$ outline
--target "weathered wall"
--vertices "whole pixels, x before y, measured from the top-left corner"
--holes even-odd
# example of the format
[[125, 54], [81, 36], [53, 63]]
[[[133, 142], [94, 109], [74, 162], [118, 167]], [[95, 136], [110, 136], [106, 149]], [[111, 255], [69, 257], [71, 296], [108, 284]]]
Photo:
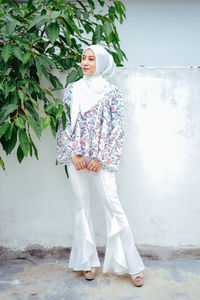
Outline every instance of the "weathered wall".
[[[199, 214], [200, 204], [199, 198], [200, 190], [200, 157], [199, 153], [200, 145], [200, 72], [199, 68], [175, 67], [137, 67], [133, 68], [118, 68], [113, 80], [123, 92], [125, 109], [125, 124], [126, 134], [120, 168], [117, 176], [120, 198], [132, 228], [136, 243], [141, 248], [157, 246], [168, 246], [174, 249], [178, 247], [193, 249], [200, 247], [200, 218]], [[61, 246], [70, 247], [72, 243], [74, 198], [68, 180], [65, 175], [63, 167], [55, 166], [56, 148], [56, 143], [51, 136], [50, 130], [43, 133], [41, 142], [35, 141], [38, 146], [40, 160], [32, 159], [26, 159], [19, 165], [15, 155], [7, 156], [3, 155], [6, 165], [7, 175], [0, 169], [0, 245], [14, 249], [23, 249], [27, 246], [38, 244], [46, 247]], [[93, 214], [93, 222], [96, 235], [97, 246], [104, 246], [106, 230], [103, 207], [94, 187], [92, 186], [91, 203]], [[61, 80], [65, 83], [65, 77], [62, 73]]]

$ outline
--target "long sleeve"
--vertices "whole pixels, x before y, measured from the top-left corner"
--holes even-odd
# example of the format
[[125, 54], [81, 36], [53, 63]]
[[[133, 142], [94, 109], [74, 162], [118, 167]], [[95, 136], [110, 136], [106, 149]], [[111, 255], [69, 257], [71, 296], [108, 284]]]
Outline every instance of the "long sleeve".
[[[64, 109], [66, 116], [66, 127], [64, 131], [63, 129], [61, 117], [59, 118], [58, 123], [58, 128], [56, 137], [57, 139], [57, 163], [59, 164], [63, 164], [67, 165], [71, 164], [71, 157], [74, 156], [75, 150], [74, 142], [72, 138], [71, 131], [71, 122], [70, 117], [66, 109], [64, 107]], [[71, 84], [65, 89], [63, 97], [63, 102], [68, 104], [70, 108], [71, 104], [72, 96], [72, 84]]]
[[104, 145], [104, 150], [100, 153], [99, 154], [99, 159], [103, 166], [103, 168], [106, 168], [112, 170], [116, 170], [119, 164], [121, 155], [124, 135], [124, 120], [123, 105], [122, 96], [121, 92], [117, 89], [115, 95], [112, 99], [110, 109], [111, 119], [111, 129], [106, 142]]

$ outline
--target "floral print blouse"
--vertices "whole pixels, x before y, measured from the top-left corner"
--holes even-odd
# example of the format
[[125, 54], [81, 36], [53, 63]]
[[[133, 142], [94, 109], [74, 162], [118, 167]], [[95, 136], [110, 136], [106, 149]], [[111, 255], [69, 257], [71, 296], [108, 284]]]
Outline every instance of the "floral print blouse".
[[[80, 110], [79, 112], [73, 133], [71, 129], [71, 121], [68, 112], [65, 110], [67, 121], [65, 130], [63, 130], [61, 118], [59, 118], [57, 136], [57, 164], [62, 164], [69, 165], [72, 163], [71, 158], [76, 155], [82, 155], [89, 159], [97, 159], [101, 164], [102, 168], [112, 172], [117, 170], [120, 162], [120, 157], [123, 143], [124, 131], [123, 108], [122, 96], [120, 91], [116, 86], [112, 84], [108, 92], [88, 111], [81, 115]], [[63, 100], [66, 103], [71, 107], [73, 84], [72, 82], [65, 90]]]

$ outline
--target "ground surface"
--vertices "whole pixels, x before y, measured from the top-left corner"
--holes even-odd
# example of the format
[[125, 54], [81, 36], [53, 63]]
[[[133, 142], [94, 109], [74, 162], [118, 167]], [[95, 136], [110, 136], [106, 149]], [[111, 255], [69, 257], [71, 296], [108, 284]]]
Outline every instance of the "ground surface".
[[95, 280], [89, 282], [83, 278], [82, 272], [73, 271], [68, 268], [68, 262], [65, 260], [48, 259], [21, 260], [0, 260], [0, 300], [80, 300], [101, 300], [105, 299], [114, 300], [200, 300], [200, 261], [160, 261], [144, 259], [144, 263], [146, 267], [144, 274], [145, 283], [143, 287], [138, 288], [133, 285], [130, 280], [130, 276], [127, 274], [119, 276], [113, 273], [101, 274], [102, 267], [98, 268], [98, 274]]

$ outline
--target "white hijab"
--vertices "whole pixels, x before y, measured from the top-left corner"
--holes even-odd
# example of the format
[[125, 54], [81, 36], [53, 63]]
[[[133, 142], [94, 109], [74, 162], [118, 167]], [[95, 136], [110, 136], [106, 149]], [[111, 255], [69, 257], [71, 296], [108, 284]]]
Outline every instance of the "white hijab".
[[94, 53], [96, 58], [96, 69], [95, 73], [91, 76], [85, 76], [73, 84], [72, 102], [71, 111], [71, 128], [73, 133], [79, 111], [82, 114], [91, 109], [104, 95], [108, 90], [111, 84], [105, 79], [112, 76], [115, 70], [115, 66], [113, 58], [102, 46], [98, 45], [93, 45], [88, 47], [83, 51], [83, 55], [87, 49], [91, 49]]

